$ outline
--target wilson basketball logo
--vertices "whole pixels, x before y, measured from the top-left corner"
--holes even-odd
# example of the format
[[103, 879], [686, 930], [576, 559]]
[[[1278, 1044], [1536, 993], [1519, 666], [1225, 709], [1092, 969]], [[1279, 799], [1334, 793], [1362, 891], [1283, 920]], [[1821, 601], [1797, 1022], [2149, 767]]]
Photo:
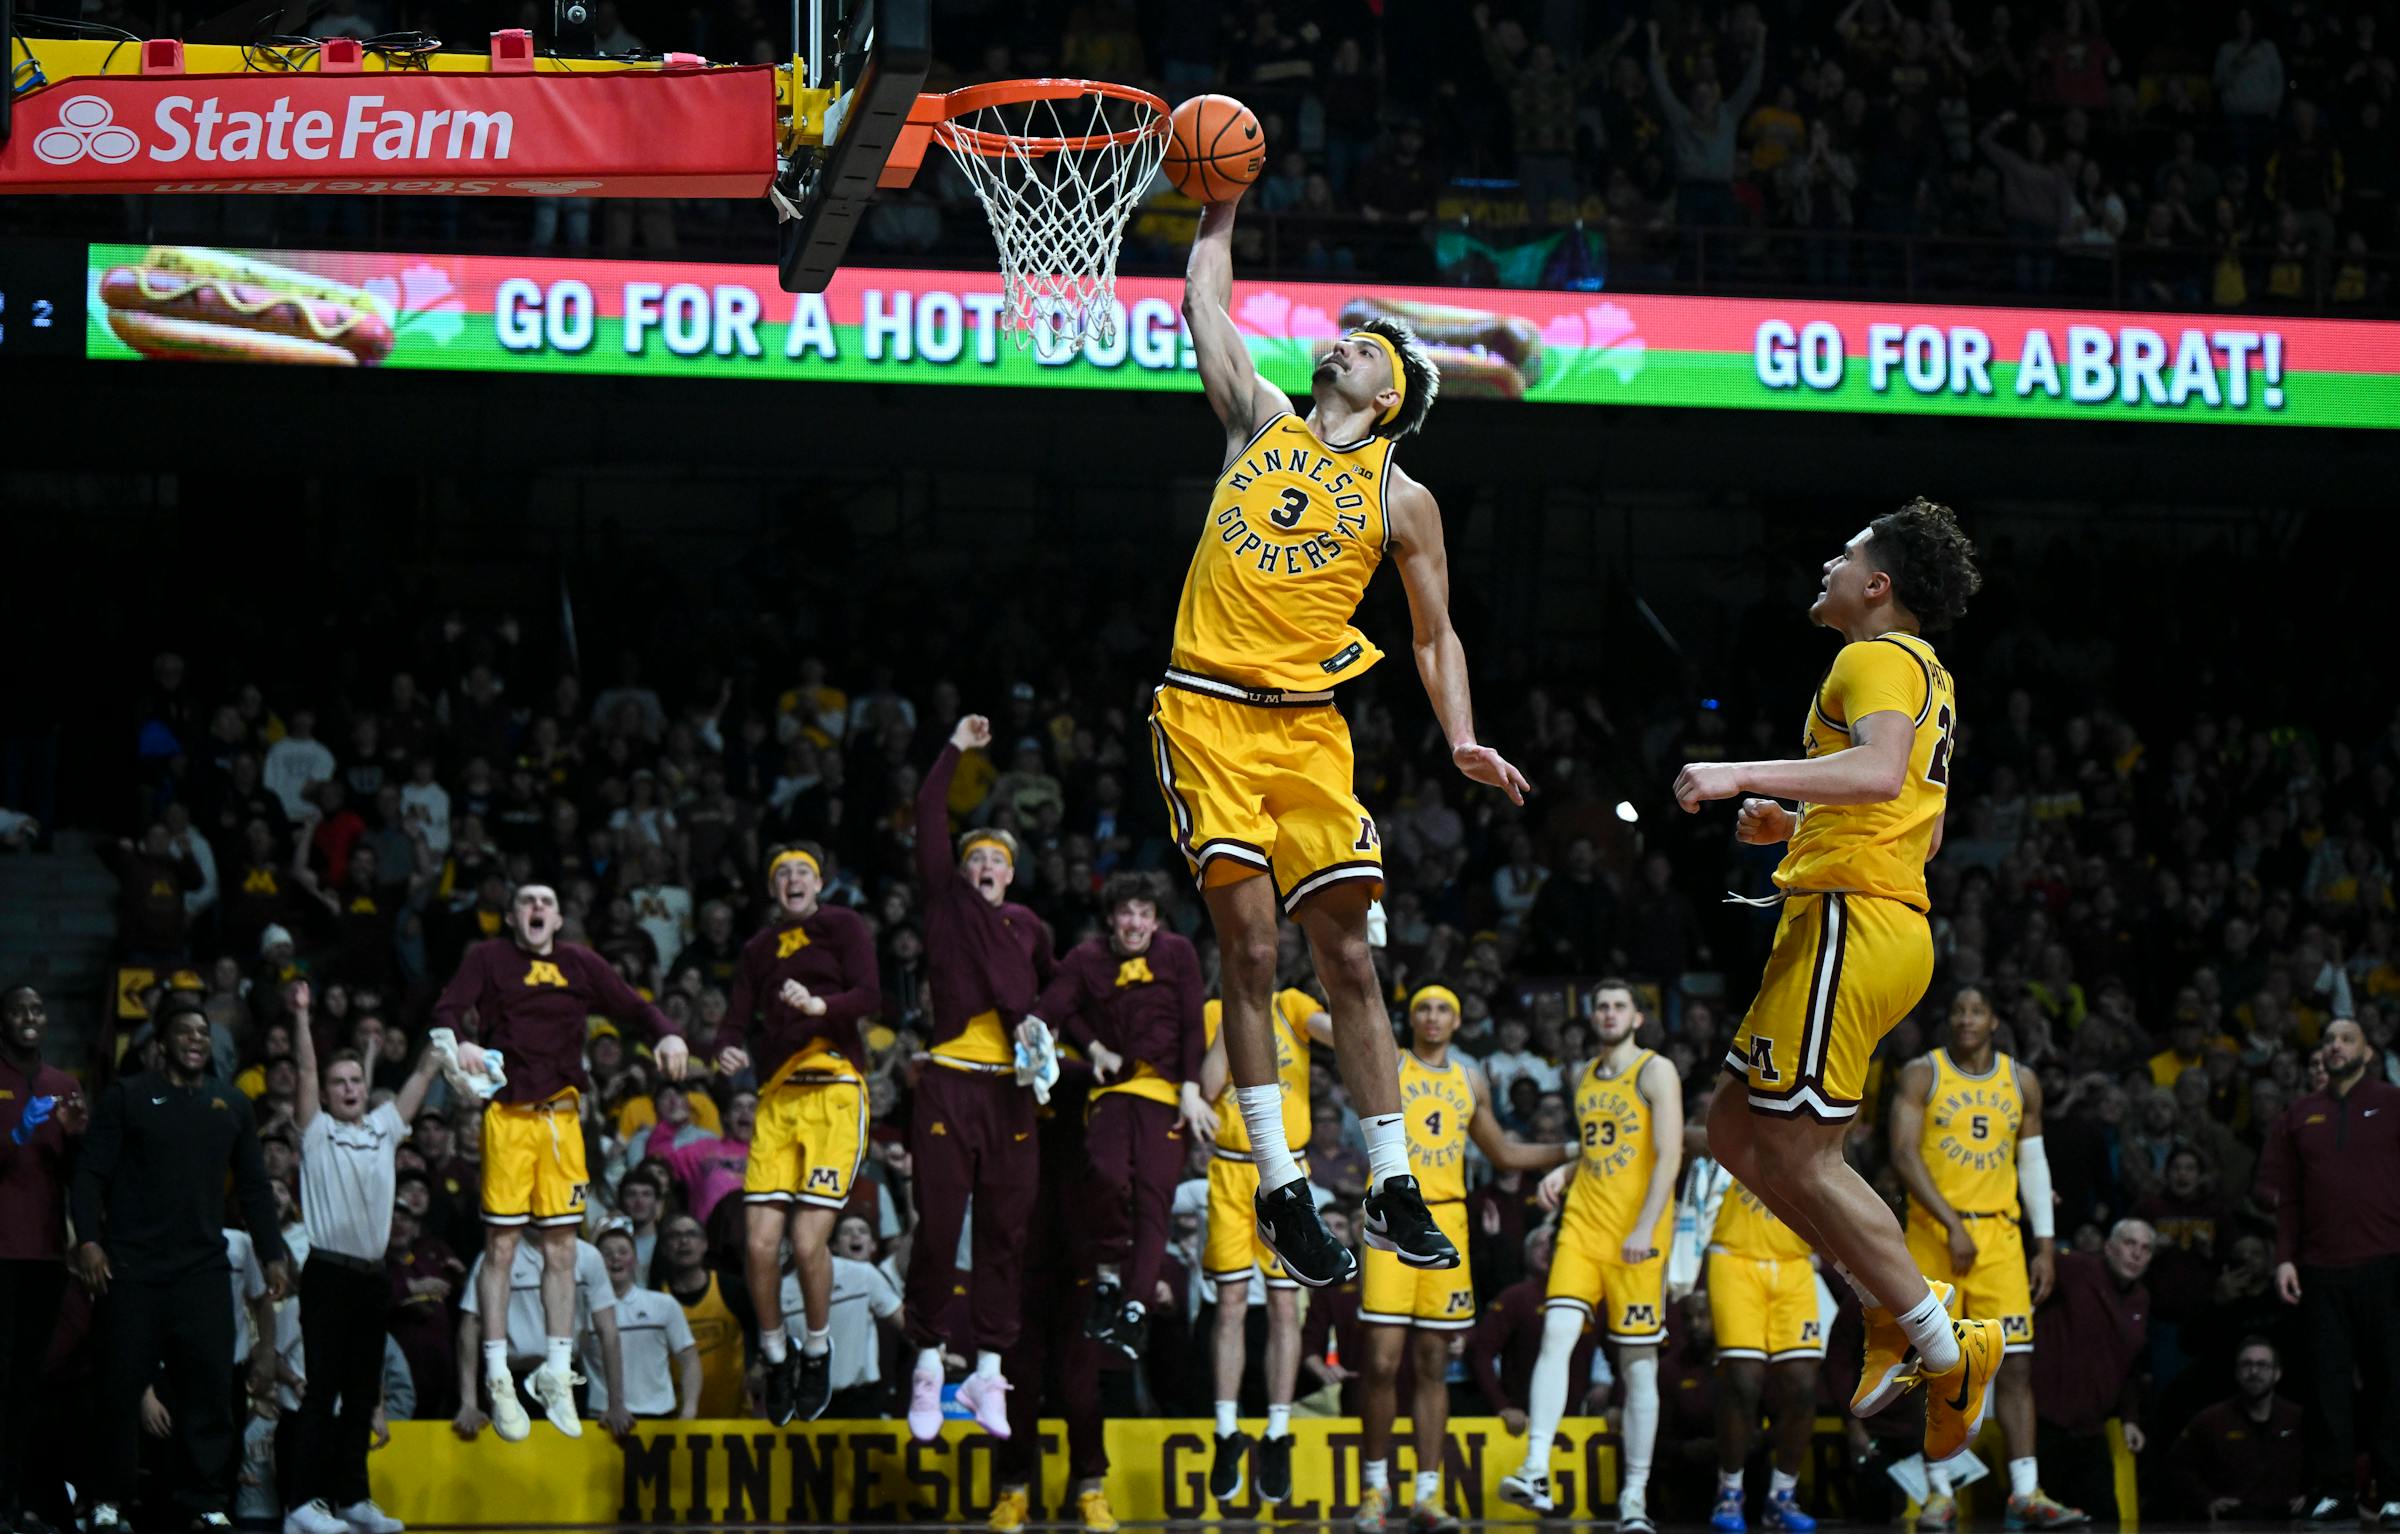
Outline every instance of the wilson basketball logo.
[[64, 166], [90, 159], [106, 164], [122, 164], [134, 158], [142, 148], [137, 134], [115, 122], [110, 103], [95, 96], [77, 96], [66, 101], [59, 107], [59, 122], [34, 136], [32, 145], [35, 156], [49, 165]]

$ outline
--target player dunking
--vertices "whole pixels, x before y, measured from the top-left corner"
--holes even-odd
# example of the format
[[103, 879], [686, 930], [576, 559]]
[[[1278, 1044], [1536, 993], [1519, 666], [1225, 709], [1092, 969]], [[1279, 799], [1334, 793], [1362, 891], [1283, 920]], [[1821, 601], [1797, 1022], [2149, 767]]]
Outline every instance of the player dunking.
[[473, 945], [434, 1007], [434, 1024], [458, 1033], [457, 1062], [468, 1077], [486, 1075], [485, 1045], [500, 1050], [506, 1079], [484, 1111], [482, 1200], [488, 1239], [478, 1298], [493, 1428], [504, 1441], [523, 1441], [531, 1427], [509, 1371], [506, 1333], [510, 1273], [520, 1239], [530, 1224], [542, 1257], [541, 1296], [548, 1342], [546, 1360], [523, 1387], [564, 1434], [581, 1436], [574, 1387], [576, 1241], [589, 1189], [578, 1103], [590, 1086], [583, 1062], [587, 1018], [594, 1012], [650, 1032], [658, 1064], [668, 1076], [680, 1078], [688, 1065], [688, 1050], [671, 1019], [641, 997], [591, 948], [557, 939], [563, 918], [555, 892], [545, 885], [525, 885], [512, 896], [509, 934]]
[[[1929, 1382], [1926, 1459], [1954, 1456], [1980, 1427], [2003, 1351], [1999, 1323], [1950, 1320], [1944, 1299], [1919, 1271], [1892, 1212], [1842, 1155], [1875, 1044], [1924, 995], [1933, 965], [1924, 865], [1938, 849], [1958, 718], [1952, 678], [1922, 634], [1952, 625], [1980, 583], [1971, 546], [1950, 508], [1919, 499], [1874, 520], [1829, 561], [1809, 617], [1846, 641], [1811, 701], [1800, 760], [1685, 764], [1673, 788], [1683, 809], [1748, 793], [1735, 833], [1746, 844], [1790, 843], [1775, 876], [1783, 907], [1761, 986], [1724, 1062], [1747, 1091], [1716, 1093], [1707, 1128], [1712, 1153], [1776, 1214], [1837, 1265], [1867, 1308], [1864, 1366], [1852, 1409], [1861, 1417], [1879, 1411], [1921, 1379]], [[1800, 800], [1798, 814], [1775, 801]]]
[[1417, 667], [1459, 771], [1523, 801], [1523, 775], [1475, 737], [1466, 660], [1448, 614], [1448, 577], [1439, 510], [1432, 494], [1393, 465], [1395, 442], [1421, 425], [1438, 389], [1438, 375], [1406, 326], [1377, 319], [1325, 345], [1316, 356], [1307, 418], [1258, 373], [1230, 313], [1233, 206], [1205, 207], [1190, 256], [1183, 307], [1208, 400], [1226, 430], [1225, 458], [1179, 603], [1169, 668], [1151, 713], [1155, 766], [1179, 845], [1201, 885], [1219, 944], [1227, 1053], [1261, 1188], [1255, 1206], [1261, 1235], [1293, 1278], [1316, 1288], [1348, 1279], [1358, 1260], [1326, 1231], [1286, 1142], [1268, 1002], [1276, 980], [1276, 896], [1307, 934], [1338, 1038], [1337, 1062], [1365, 1131], [1372, 1179], [1363, 1214], [1366, 1241], [1418, 1268], [1454, 1267], [1460, 1254], [1434, 1224], [1408, 1167], [1394, 1044], [1367, 938], [1369, 905], [1382, 889], [1379, 837], [1353, 789], [1353, 747], [1332, 691], [1382, 658], [1351, 620], [1373, 573], [1388, 554], [1398, 562], [1410, 605]]
[[1555, 1509], [1547, 1478], [1554, 1437], [1569, 1395], [1568, 1366], [1587, 1323], [1597, 1320], [1613, 1348], [1626, 1391], [1622, 1431], [1624, 1466], [1618, 1523], [1621, 1534], [1650, 1534], [1645, 1495], [1659, 1415], [1658, 1350], [1665, 1337], [1664, 1268], [1683, 1142], [1682, 1083], [1672, 1063], [1636, 1042], [1640, 1018], [1629, 983], [1607, 978], [1594, 991], [1599, 1053], [1572, 1091], [1579, 1128], [1578, 1157], [1543, 1180], [1545, 1203], [1565, 1202], [1547, 1288], [1543, 1336], [1531, 1383], [1526, 1462], [1499, 1485], [1502, 1499], [1546, 1515]]
[[[1908, 1246], [1925, 1271], [1953, 1278], [1966, 1313], [1993, 1317], [2001, 1326], [2005, 1349], [1995, 1393], [2011, 1483], [2006, 1512], [2007, 1527], [2048, 1529], [2089, 1522], [2087, 1513], [2058, 1503], [2040, 1490], [2032, 1381], [2033, 1313], [2054, 1284], [2054, 1209], [2043, 1132], [2040, 1078], [1994, 1047], [1995, 1017], [1982, 991], [1970, 986], [1953, 997], [1948, 1018], [1948, 1048], [1932, 1050], [1903, 1067], [1893, 1101], [1891, 1135], [1892, 1162], [1909, 1194]], [[2036, 1248], [2028, 1262], [2019, 1220], [2030, 1226]]]
[[[777, 912], [743, 949], [716, 1044], [718, 1069], [730, 1077], [756, 1063], [764, 1069], [744, 1180], [746, 1229], [745, 1270], [766, 1365], [765, 1414], [775, 1426], [817, 1418], [831, 1399], [832, 1230], [848, 1199], [864, 1152], [868, 1116], [859, 1023], [881, 1007], [881, 986], [872, 935], [855, 911], [822, 905], [823, 853], [814, 843], [798, 842], [769, 849], [766, 878]], [[788, 1235], [803, 1302], [805, 1334], [797, 1361], [789, 1353], [781, 1308], [781, 1248]]]

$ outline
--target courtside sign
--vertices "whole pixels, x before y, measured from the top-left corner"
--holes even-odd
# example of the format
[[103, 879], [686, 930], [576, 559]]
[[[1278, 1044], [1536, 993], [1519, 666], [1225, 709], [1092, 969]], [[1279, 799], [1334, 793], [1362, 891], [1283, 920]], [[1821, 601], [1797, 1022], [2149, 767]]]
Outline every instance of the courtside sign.
[[[1264, 376], [1296, 393], [1305, 390], [1315, 349], [1377, 314], [1407, 319], [1435, 350], [1447, 395], [1533, 403], [2400, 428], [2400, 322], [1362, 286], [1356, 283], [1239, 282], [1233, 314]], [[1126, 278], [1117, 287], [1122, 319], [1112, 340], [1057, 364], [1018, 350], [996, 327], [1002, 294], [995, 274], [848, 268], [821, 294], [784, 294], [772, 268], [688, 263], [101, 245], [90, 248], [84, 318], [87, 356], [104, 359], [217, 360], [443, 370], [1197, 391], [1175, 280]]]

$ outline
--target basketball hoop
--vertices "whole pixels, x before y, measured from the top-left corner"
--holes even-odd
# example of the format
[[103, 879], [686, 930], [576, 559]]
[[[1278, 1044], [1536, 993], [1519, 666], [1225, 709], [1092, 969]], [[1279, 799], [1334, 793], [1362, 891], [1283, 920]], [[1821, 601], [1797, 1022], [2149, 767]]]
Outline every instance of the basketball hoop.
[[1161, 165], [1170, 133], [1169, 107], [1160, 97], [1133, 87], [1087, 80], [1044, 78], [991, 83], [950, 92], [941, 100], [941, 119], [932, 130], [968, 179], [993, 224], [1004, 287], [1001, 328], [1013, 331], [1020, 351], [1030, 343], [1044, 358], [1061, 358], [1093, 342], [1112, 342], [1118, 327], [1113, 295], [1118, 255], [1130, 212]]

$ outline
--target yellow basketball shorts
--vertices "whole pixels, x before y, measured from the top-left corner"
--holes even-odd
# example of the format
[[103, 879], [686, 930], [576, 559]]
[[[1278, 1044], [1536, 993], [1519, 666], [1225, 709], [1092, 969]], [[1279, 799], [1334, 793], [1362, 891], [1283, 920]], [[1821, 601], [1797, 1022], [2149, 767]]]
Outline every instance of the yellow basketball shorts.
[[1924, 1276], [1954, 1283], [1958, 1292], [1952, 1306], [1953, 1313], [1967, 1318], [1996, 1320], [2001, 1323], [2006, 1353], [2032, 1353], [2034, 1344], [2033, 1309], [2023, 1236], [2017, 1222], [2005, 1214], [1967, 1216], [1966, 1226], [1976, 1245], [1976, 1261], [1965, 1275], [1955, 1273], [1945, 1229], [1912, 1206], [1906, 1228], [1907, 1246]]
[[[1621, 1262], [1623, 1237], [1611, 1238], [1595, 1225], [1570, 1220], [1560, 1227], [1546, 1289], [1545, 1308], [1572, 1308], [1598, 1321], [1611, 1342], [1646, 1346], [1664, 1340], [1664, 1235], [1657, 1240], [1658, 1255], [1635, 1265]], [[1671, 1212], [1661, 1229], [1671, 1228]]]
[[1449, 1269], [1417, 1269], [1404, 1264], [1397, 1255], [1370, 1246], [1363, 1251], [1364, 1279], [1358, 1316], [1362, 1322], [1390, 1326], [1410, 1326], [1432, 1330], [1467, 1330], [1477, 1319], [1468, 1251], [1468, 1221], [1464, 1200], [1430, 1202], [1429, 1209], [1436, 1223], [1460, 1253], [1460, 1265]]
[[1753, 1111], [1830, 1123], [1849, 1121], [1858, 1111], [1870, 1059], [1879, 1040], [1922, 999], [1931, 978], [1934, 955], [1926, 916], [1899, 901], [1859, 895], [1805, 892], [1786, 897], [1761, 986], [1725, 1058], [1725, 1071], [1746, 1083]]
[[771, 1087], [760, 1099], [744, 1177], [744, 1199], [751, 1204], [793, 1203], [837, 1210], [847, 1205], [864, 1152], [870, 1114], [864, 1084], [854, 1080], [794, 1081]]
[[1259, 692], [1177, 670], [1156, 692], [1150, 720], [1153, 763], [1179, 847], [1203, 888], [1259, 873], [1270, 874], [1287, 914], [1311, 894], [1340, 881], [1365, 881], [1380, 896], [1383, 876], [1380, 841], [1372, 818], [1354, 793], [1354, 754], [1346, 722], [1326, 692], [1300, 695]]
[[[1211, 1157], [1208, 1174], [1209, 1193], [1204, 1271], [1211, 1283], [1249, 1280], [1255, 1268], [1269, 1288], [1298, 1289], [1298, 1282], [1288, 1277], [1277, 1256], [1258, 1235], [1255, 1199], [1259, 1187], [1255, 1164], [1220, 1153]], [[1301, 1171], [1306, 1172], [1305, 1158], [1301, 1158]]]
[[577, 1092], [570, 1087], [545, 1102], [534, 1104], [490, 1103], [484, 1114], [482, 1199], [485, 1222], [492, 1225], [580, 1226], [586, 1209], [589, 1182]]
[[1718, 1358], [1764, 1360], [1775, 1363], [1824, 1357], [1825, 1343], [1815, 1270], [1807, 1257], [1752, 1258], [1712, 1247], [1707, 1256], [1706, 1280]]

